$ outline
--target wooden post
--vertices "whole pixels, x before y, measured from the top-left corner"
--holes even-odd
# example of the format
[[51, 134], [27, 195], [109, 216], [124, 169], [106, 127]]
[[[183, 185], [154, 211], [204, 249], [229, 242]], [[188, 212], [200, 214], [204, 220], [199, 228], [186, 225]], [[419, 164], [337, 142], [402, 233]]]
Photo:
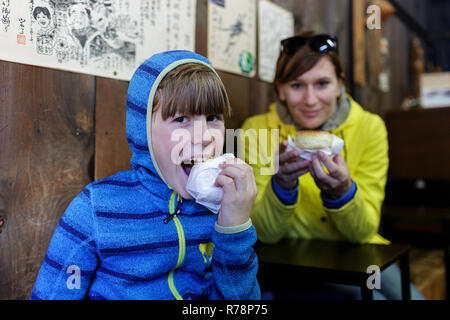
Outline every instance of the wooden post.
[[366, 72], [365, 68], [366, 62], [365, 58], [366, 56], [365, 31], [365, 20], [366, 0], [358, 0], [356, 1], [352, 1], [353, 7], [352, 13], [353, 31], [353, 80], [355, 84], [362, 86], [366, 86]]

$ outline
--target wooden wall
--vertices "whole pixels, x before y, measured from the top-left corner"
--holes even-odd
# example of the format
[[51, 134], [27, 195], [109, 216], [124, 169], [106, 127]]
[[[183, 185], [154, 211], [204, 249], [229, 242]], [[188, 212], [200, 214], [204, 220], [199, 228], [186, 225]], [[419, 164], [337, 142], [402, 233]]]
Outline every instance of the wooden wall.
[[[390, 51], [390, 55], [388, 59], [390, 82], [390, 92], [386, 95], [385, 105], [381, 107], [383, 111], [382, 114], [384, 116], [387, 110], [401, 109], [401, 105], [405, 96], [412, 90], [410, 78], [411, 78], [410, 66], [409, 62], [410, 58], [411, 40], [417, 35], [409, 29], [398, 17], [394, 15], [387, 21], [382, 30], [382, 34], [389, 40]], [[399, 0], [398, 3], [422, 26], [426, 29], [427, 21], [427, 12], [428, 1], [416, 0]], [[423, 49], [427, 48], [422, 43]]]
[[[28, 298], [55, 227], [70, 201], [90, 182], [129, 168], [130, 153], [125, 136], [125, 114], [127, 82], [7, 62], [0, 61], [0, 270], [0, 299], [24, 299]], [[340, 39], [340, 53], [345, 70], [349, 72], [349, 0], [278, 0], [274, 2], [295, 13], [295, 32], [305, 29], [313, 29], [319, 32], [336, 32]], [[219, 71], [229, 94], [234, 114], [227, 122], [227, 128], [238, 128], [248, 116], [264, 112], [275, 98], [271, 84], [261, 81], [256, 77], [251, 79]], [[197, 11], [196, 51], [206, 56], [207, 0], [198, 0]], [[402, 84], [405, 78], [398, 79]]]
[[0, 103], [1, 107], [0, 130], [0, 200], [2, 207], [0, 213], [3, 224], [0, 235], [0, 299], [23, 299], [28, 298], [40, 264], [43, 259], [51, 236], [61, 215], [69, 203], [91, 179], [89, 169], [94, 152], [95, 77], [0, 61]]

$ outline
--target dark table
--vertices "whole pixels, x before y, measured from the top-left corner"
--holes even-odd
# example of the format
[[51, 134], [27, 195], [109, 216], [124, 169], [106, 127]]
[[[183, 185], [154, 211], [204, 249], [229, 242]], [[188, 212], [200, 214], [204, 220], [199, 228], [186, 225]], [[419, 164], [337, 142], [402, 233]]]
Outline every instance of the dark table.
[[369, 276], [374, 275], [373, 271], [368, 273], [368, 266], [376, 265], [382, 271], [396, 261], [400, 261], [402, 293], [404, 300], [410, 300], [409, 252], [410, 246], [402, 244], [380, 245], [366, 244], [362, 245], [342, 242], [315, 240], [291, 239], [283, 239], [276, 244], [267, 244], [257, 243], [255, 249], [259, 259], [258, 279], [262, 288], [271, 289], [283, 287], [294, 289], [296, 281], [321, 281], [360, 286], [362, 299], [373, 299], [373, 290], [366, 285]]

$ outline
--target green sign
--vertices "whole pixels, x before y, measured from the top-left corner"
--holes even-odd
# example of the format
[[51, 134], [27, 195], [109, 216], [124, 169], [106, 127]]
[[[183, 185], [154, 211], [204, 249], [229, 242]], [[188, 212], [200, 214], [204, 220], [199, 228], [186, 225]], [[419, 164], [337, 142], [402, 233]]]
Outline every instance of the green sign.
[[254, 59], [253, 55], [249, 52], [247, 51], [243, 51], [240, 55], [239, 60], [239, 64], [241, 71], [245, 73], [249, 73], [253, 70], [254, 66]]

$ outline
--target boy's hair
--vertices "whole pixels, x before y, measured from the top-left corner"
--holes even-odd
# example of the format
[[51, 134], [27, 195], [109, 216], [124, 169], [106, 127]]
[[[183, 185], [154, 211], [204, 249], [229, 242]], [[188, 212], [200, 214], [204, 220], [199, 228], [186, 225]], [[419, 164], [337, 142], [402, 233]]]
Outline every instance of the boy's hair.
[[222, 82], [212, 70], [203, 64], [195, 63], [187, 63], [177, 67], [169, 72], [160, 83], [156, 92], [153, 104], [153, 115], [158, 108], [162, 106], [162, 119], [165, 120], [178, 114], [187, 115], [213, 115], [222, 114], [228, 117], [231, 117], [231, 108], [225, 88]]

